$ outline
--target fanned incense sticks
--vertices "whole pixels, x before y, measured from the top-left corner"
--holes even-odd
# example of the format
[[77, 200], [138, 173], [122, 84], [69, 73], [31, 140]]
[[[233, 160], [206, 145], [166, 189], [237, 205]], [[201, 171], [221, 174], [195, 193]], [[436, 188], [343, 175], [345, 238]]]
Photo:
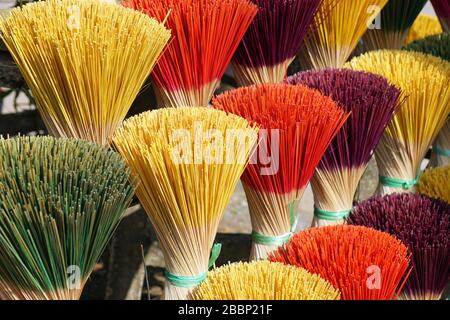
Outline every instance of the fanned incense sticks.
[[49, 299], [63, 300], [79, 298], [87, 280], [117, 225], [123, 213], [130, 203], [134, 192], [133, 187], [129, 184], [130, 172], [120, 155], [89, 142], [79, 140], [57, 139], [46, 137], [21, 137], [9, 139], [0, 139], [0, 294], [3, 299], [30, 299], [34, 300]]
[[268, 83], [281, 83], [285, 78], [288, 67], [298, 53], [312, 21], [323, 0], [250, 0], [258, 6], [258, 13], [249, 28], [236, 52], [232, 61], [233, 65], [234, 76], [239, 85], [246, 85]]
[[384, 76], [393, 84], [399, 87], [407, 98], [404, 105], [394, 118], [388, 127], [376, 151], [376, 157], [380, 175], [380, 183], [378, 193], [384, 195], [389, 193], [413, 191], [419, 177], [421, 164], [431, 144], [445, 123], [450, 110], [450, 63], [439, 58], [424, 54], [415, 52], [381, 50], [368, 53], [353, 60], [347, 65], [353, 69], [368, 71]]
[[[446, 32], [436, 36], [431, 36], [414, 42], [403, 48], [406, 50], [426, 53], [443, 59], [450, 62], [450, 33]], [[434, 143], [433, 152], [430, 161], [430, 166], [442, 166], [450, 164], [450, 121], [447, 119], [446, 123], [440, 132]]]
[[165, 109], [144, 113], [127, 120], [115, 135], [113, 141], [115, 146], [126, 159], [134, 174], [140, 181], [136, 193], [150, 220], [154, 227], [165, 258], [166, 268], [166, 280], [165, 299], [185, 299], [193, 289], [205, 279], [209, 264], [213, 264], [219, 250], [217, 245], [213, 246], [219, 222], [239, 179], [247, 164], [249, 156], [257, 137], [257, 129], [242, 118], [219, 111], [200, 107], [186, 107]]
[[9, 17], [0, 21], [1, 36], [18, 66], [32, 92], [38, 109], [50, 134], [60, 137], [70, 137], [90, 140], [106, 146], [112, 134], [124, 119], [131, 105], [170, 37], [170, 32], [159, 22], [133, 10], [95, 0], [49, 0], [30, 4], [12, 10]]
[[450, 204], [450, 166], [446, 166], [444, 167], [440, 167], [427, 170], [424, 172], [419, 181], [417, 189], [419, 193], [427, 196], [433, 198], [440, 199]]
[[123, 5], [141, 11], [163, 22], [172, 30], [174, 37], [155, 69], [152, 77], [160, 106], [172, 107], [195, 106], [208, 106], [216, 88], [240, 42], [257, 12], [257, 7], [247, 0], [124, 0]]
[[360, 39], [369, 27], [376, 15], [386, 4], [388, 0], [340, 0], [336, 2], [335, 0], [324, 0], [320, 10], [315, 17], [315, 22], [316, 26], [307, 37], [305, 40], [305, 46], [299, 56], [299, 62], [303, 69], [322, 69], [328, 67], [339, 68], [343, 66], [357, 45]]
[[408, 273], [410, 259], [407, 247], [398, 240], [386, 233], [363, 227], [342, 225], [310, 229], [295, 235], [289, 243], [270, 255], [269, 260], [292, 265], [303, 268], [326, 279], [341, 292], [341, 299], [346, 300], [387, 300], [396, 299], [404, 284], [404, 280]]
[[317, 90], [336, 101], [347, 112], [351, 112], [349, 119], [344, 125], [335, 138], [321, 160], [311, 181], [314, 196], [315, 208], [314, 227], [343, 223], [345, 217], [350, 214], [353, 204], [353, 200], [360, 180], [366, 169], [374, 150], [381, 138], [386, 127], [390, 122], [397, 111], [400, 104], [400, 91], [395, 86], [391, 86], [384, 78], [373, 74], [343, 69], [303, 72], [288, 78], [288, 82], [292, 84], [300, 84]]
[[250, 257], [252, 260], [265, 259], [268, 253], [289, 240], [296, 226], [298, 203], [318, 163], [331, 141], [349, 116], [329, 98], [322, 95], [317, 91], [305, 87], [281, 84], [246, 87], [225, 93], [212, 100], [214, 108], [239, 115], [250, 121], [258, 124], [261, 128], [259, 148], [244, 174], [242, 180], [248, 202], [253, 231], [252, 235], [253, 243]]
[[312, 300], [337, 300], [341, 297], [339, 291], [334, 288], [326, 281], [319, 276], [308, 272], [304, 269], [266, 261], [259, 261], [250, 263], [236, 263], [221, 267], [210, 272], [206, 281], [200, 285], [194, 293], [194, 299], [199, 300]]
[[369, 51], [371, 50], [386, 49], [400, 49], [404, 44], [410, 28], [413, 24], [417, 17], [424, 7], [428, 0], [389, 0], [387, 4], [381, 12], [380, 15], [380, 25], [366, 32], [363, 38], [364, 47]]
[[438, 17], [444, 30], [448, 32], [450, 32], [450, 2], [447, 0], [431, 0], [431, 2]]
[[434, 16], [424, 15], [426, 14], [420, 14], [415, 21], [409, 30], [408, 34], [405, 41], [405, 44], [409, 44], [414, 41], [422, 39], [427, 37], [436, 35], [441, 34], [443, 30], [438, 19]]
[[401, 299], [427, 300], [439, 300], [445, 290], [450, 274], [450, 204], [418, 195], [408, 194], [394, 194], [383, 198], [376, 197], [362, 203], [356, 207], [348, 222], [357, 225], [362, 225], [392, 234], [407, 245], [412, 255], [412, 261], [413, 269], [400, 296]]

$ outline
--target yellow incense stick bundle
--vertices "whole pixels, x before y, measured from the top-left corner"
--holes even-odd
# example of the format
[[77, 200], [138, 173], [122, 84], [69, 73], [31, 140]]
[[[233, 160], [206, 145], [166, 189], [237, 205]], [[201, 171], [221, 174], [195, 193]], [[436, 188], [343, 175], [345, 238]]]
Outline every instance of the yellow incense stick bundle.
[[442, 167], [426, 170], [421, 177], [419, 181], [417, 189], [419, 193], [427, 196], [433, 198], [440, 199], [450, 204], [450, 165], [448, 166]]
[[315, 274], [310, 273], [304, 269], [278, 263], [266, 261], [259, 261], [250, 263], [238, 263], [227, 265], [210, 272], [206, 281], [196, 289], [193, 295], [195, 300], [336, 300], [340, 299], [340, 293], [331, 284]]
[[[219, 222], [239, 179], [245, 168], [257, 137], [257, 129], [244, 119], [218, 110], [197, 107], [165, 109], [144, 113], [127, 120], [121, 128], [117, 130], [113, 140], [115, 146], [125, 158], [135, 175], [140, 181], [136, 192], [154, 227], [165, 257], [167, 282], [165, 294], [166, 299], [182, 299], [187, 297], [190, 291], [204, 280], [209, 264], [209, 259]], [[213, 249], [214, 256], [219, 253]]]
[[430, 36], [439, 34], [443, 32], [443, 30], [437, 17], [432, 16], [424, 14], [420, 14], [415, 21], [409, 30], [407, 37], [404, 44], [408, 44], [414, 41], [422, 39]]
[[424, 54], [415, 52], [395, 51], [384, 50], [368, 53], [352, 60], [348, 65], [350, 68], [367, 71], [384, 76], [393, 84], [400, 88], [406, 97], [406, 101], [404, 105], [394, 118], [388, 127], [376, 151], [376, 156], [380, 174], [380, 180], [379, 193], [383, 195], [388, 193], [397, 192], [413, 191], [418, 179], [421, 164], [431, 144], [445, 123], [450, 112], [450, 63], [439, 58]]
[[106, 146], [112, 134], [124, 119], [131, 105], [156, 62], [170, 37], [170, 32], [163, 25], [141, 13], [117, 5], [95, 0], [49, 0], [29, 4], [13, 10], [8, 18], [0, 20], [0, 30], [2, 38], [18, 66], [32, 92], [45, 125], [51, 134], [60, 137], [71, 137], [90, 140]]
[[[315, 17], [315, 26], [305, 42], [305, 46], [299, 57], [301, 65], [303, 69], [320, 69], [328, 67], [333, 67], [338, 68], [343, 66], [357, 45], [360, 39], [371, 25], [373, 20], [386, 4], [388, 0], [360, 0], [356, 1], [352, 0], [324, 0], [321, 8]], [[333, 8], [331, 12], [328, 9]]]

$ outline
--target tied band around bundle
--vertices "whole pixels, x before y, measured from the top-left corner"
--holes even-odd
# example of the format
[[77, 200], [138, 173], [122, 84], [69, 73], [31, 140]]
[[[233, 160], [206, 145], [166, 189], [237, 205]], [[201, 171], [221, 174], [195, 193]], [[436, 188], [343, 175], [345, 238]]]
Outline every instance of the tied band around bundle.
[[421, 175], [417, 175], [417, 178], [413, 180], [405, 180], [387, 177], [380, 176], [379, 179], [380, 183], [385, 186], [399, 189], [401, 188], [405, 190], [407, 190], [411, 189], [416, 186], [419, 180], [420, 176]]
[[268, 246], [281, 246], [288, 242], [293, 235], [296, 229], [298, 222], [298, 218], [295, 211], [296, 205], [295, 200], [288, 205], [290, 215], [290, 219], [291, 231], [283, 235], [277, 236], [273, 236], [261, 234], [253, 231], [251, 235], [253, 242], [261, 245]]
[[[196, 287], [202, 283], [207, 277], [207, 272], [205, 272], [195, 276], [182, 276], [173, 274], [166, 270], [165, 269], [164, 274], [167, 280], [173, 285], [177, 287], [186, 288], [191, 288]], [[214, 244], [211, 250], [210, 258], [208, 264], [208, 269], [214, 266], [217, 259], [221, 251], [222, 246], [219, 242], [219, 244]]]
[[444, 149], [437, 146], [434, 146], [433, 151], [434, 149], [434, 151], [437, 155], [446, 157], [450, 157], [450, 150], [448, 149]]
[[326, 211], [315, 207], [314, 209], [314, 213], [315, 217], [322, 220], [335, 221], [341, 220], [347, 218], [351, 213], [352, 209], [343, 210], [339, 211]]

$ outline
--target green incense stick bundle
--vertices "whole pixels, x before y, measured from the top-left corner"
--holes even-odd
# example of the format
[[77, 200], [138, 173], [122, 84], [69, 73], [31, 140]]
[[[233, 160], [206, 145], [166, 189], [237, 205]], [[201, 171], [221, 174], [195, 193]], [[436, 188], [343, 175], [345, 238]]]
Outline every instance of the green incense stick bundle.
[[129, 184], [130, 173], [120, 155], [96, 144], [80, 140], [58, 139], [47, 137], [20, 137], [9, 139], [0, 139], [0, 299], [55, 299], [59, 300], [78, 299], [88, 278], [117, 225], [123, 213], [130, 203], [134, 192], [133, 187]]

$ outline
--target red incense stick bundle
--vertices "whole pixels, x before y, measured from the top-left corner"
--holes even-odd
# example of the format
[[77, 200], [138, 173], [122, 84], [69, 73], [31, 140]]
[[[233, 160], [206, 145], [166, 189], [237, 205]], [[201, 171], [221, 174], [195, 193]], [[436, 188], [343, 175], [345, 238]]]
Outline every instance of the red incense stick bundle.
[[124, 0], [123, 5], [141, 11], [152, 17], [165, 22], [166, 26], [171, 29], [174, 36], [171, 43], [161, 58], [152, 75], [160, 106], [178, 107], [193, 106], [207, 106], [242, 38], [257, 12], [257, 7], [247, 0]]
[[349, 116], [329, 98], [322, 95], [317, 91], [305, 87], [282, 84], [247, 87], [225, 93], [213, 100], [213, 107], [241, 116], [259, 125], [261, 129], [259, 133], [260, 142], [256, 155], [247, 167], [242, 179], [248, 202], [253, 227], [251, 259], [265, 259], [268, 253], [289, 240], [295, 225], [298, 203], [318, 163], [329, 144]]
[[400, 291], [408, 274], [410, 258], [407, 247], [400, 241], [388, 234], [370, 228], [355, 226], [341, 225], [310, 229], [295, 235], [287, 245], [279, 248], [276, 252], [270, 255], [269, 260], [297, 266], [319, 275], [341, 291], [342, 300], [388, 300], [395, 299]]

